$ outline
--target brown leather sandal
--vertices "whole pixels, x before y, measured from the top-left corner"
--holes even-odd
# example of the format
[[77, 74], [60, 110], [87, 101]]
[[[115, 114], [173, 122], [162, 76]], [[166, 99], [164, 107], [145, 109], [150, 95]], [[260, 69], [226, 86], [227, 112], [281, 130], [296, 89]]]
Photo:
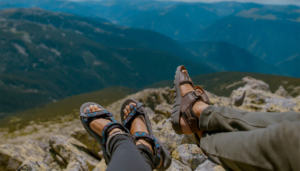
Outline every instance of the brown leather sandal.
[[[175, 79], [174, 84], [175, 93], [174, 96], [174, 103], [172, 113], [172, 124], [174, 131], [178, 134], [183, 134], [180, 124], [180, 117], [182, 117], [186, 120], [189, 125], [189, 126], [193, 133], [195, 133], [199, 132], [200, 130], [198, 126], [199, 120], [195, 113], [193, 111], [193, 106], [196, 101], [202, 101], [205, 103], [210, 105], [210, 101], [209, 101], [208, 97], [202, 87], [198, 86], [194, 86], [194, 85], [191, 79], [188, 75], [189, 74], [182, 73], [182, 70], [186, 70], [187, 69], [183, 66], [179, 66], [176, 71]], [[190, 85], [195, 88], [193, 89], [198, 89], [202, 90], [203, 93], [199, 93], [198, 91], [192, 91], [186, 94], [182, 97], [181, 94], [180, 86], [184, 84], [192, 84]], [[199, 138], [196, 133], [195, 135], [198, 140]]]

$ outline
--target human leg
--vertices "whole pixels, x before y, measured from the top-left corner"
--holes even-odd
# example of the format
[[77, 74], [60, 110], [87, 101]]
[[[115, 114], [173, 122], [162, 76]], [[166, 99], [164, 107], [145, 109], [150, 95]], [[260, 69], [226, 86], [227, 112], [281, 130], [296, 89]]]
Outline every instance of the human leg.
[[299, 162], [300, 160], [300, 150], [299, 146], [300, 138], [300, 122], [283, 122], [283, 123], [271, 125], [263, 129], [257, 129], [250, 131], [245, 131], [221, 133], [211, 134], [207, 133], [203, 134], [200, 142], [200, 146], [203, 152], [215, 162], [222, 165], [223, 167], [234, 170], [296, 170], [294, 171], [300, 170]]
[[225, 132], [244, 131], [248, 131], [260, 128], [265, 128], [271, 125], [275, 125], [284, 122], [300, 122], [300, 113], [292, 112], [277, 113], [263, 112], [252, 112], [244, 111], [223, 106], [219, 107], [213, 106], [209, 106], [203, 110], [199, 117], [199, 126], [200, 130], [204, 131], [213, 132]]

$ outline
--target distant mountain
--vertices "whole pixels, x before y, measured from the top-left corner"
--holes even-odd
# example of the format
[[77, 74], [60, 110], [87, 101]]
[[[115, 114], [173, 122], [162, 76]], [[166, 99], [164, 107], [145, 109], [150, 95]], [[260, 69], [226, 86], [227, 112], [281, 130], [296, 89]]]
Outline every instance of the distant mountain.
[[226, 71], [231, 71], [250, 72], [271, 73], [279, 69], [271, 65], [266, 63], [260, 59], [257, 58], [247, 51], [232, 44], [225, 42], [190, 42], [185, 44], [184, 43], [184, 47], [189, 50], [195, 55], [199, 56], [199, 60], [209, 62], [211, 67], [221, 70]]
[[120, 24], [120, 20], [121, 21], [125, 18], [138, 14], [142, 12], [159, 10], [170, 7], [171, 6], [178, 3], [179, 2], [171, 1], [166, 1], [146, 0], [148, 1], [140, 0], [129, 0], [131, 1], [123, 0], [111, 0], [107, 1], [81, 1], [77, 2], [77, 3], [90, 8], [95, 11], [97, 11], [100, 16], [116, 24]]
[[247, 3], [227, 2], [213, 3], [209, 4], [205, 3], [186, 3], [171, 1], [142, 1], [138, 0], [126, 1], [115, 0], [107, 1], [79, 1], [75, 2], [63, 0], [13, 0], [15, 1], [7, 0], [3, 0], [0, 4], [0, 9], [3, 8], [23, 7], [28, 8], [36, 7], [48, 10], [74, 14], [86, 17], [96, 20], [100, 17], [108, 20], [113, 23], [130, 27], [147, 29], [159, 32], [181, 42], [187, 42], [191, 40], [197, 31], [204, 28], [220, 18], [240, 11], [246, 9], [257, 6], [257, 4]]
[[168, 37], [163, 35], [156, 32], [146, 30], [138, 29], [132, 29], [127, 27], [123, 27], [112, 24], [108, 22], [104, 19], [99, 18], [98, 21], [88, 18], [79, 16], [71, 15], [73, 14], [55, 13], [51, 12], [40, 9], [24, 9], [21, 8], [17, 9], [10, 9], [0, 12], [0, 17], [17, 20], [21, 19], [48, 25], [53, 25], [54, 27], [73, 31], [99, 43], [111, 46], [123, 48], [140, 48], [145, 49], [162, 51], [179, 56], [191, 56], [180, 44]]
[[120, 27], [107, 23], [100, 23], [87, 20], [83, 21], [84, 18], [77, 17], [70, 15], [50, 12], [37, 9], [13, 9], [0, 12], [0, 41], [1, 45], [0, 52], [0, 93], [7, 98], [1, 98], [1, 112], [13, 112], [26, 109], [77, 94], [93, 91], [112, 86], [122, 86], [138, 88], [162, 80], [171, 79], [174, 74], [174, 70], [178, 65], [183, 64], [189, 66], [192, 74], [214, 72], [214, 70], [204, 64], [198, 64], [190, 62], [178, 56], [158, 50], [154, 42], [161, 43], [165, 43], [165, 51], [173, 49], [175, 53], [181, 46], [172, 40], [164, 36], [154, 32]]
[[21, 8], [19, 7], [27, 8], [31, 8], [36, 7], [52, 11], [68, 13], [87, 17], [92, 18], [97, 18], [99, 17], [107, 19], [112, 22], [116, 23], [124, 18], [138, 13], [142, 11], [156, 10], [164, 8], [177, 3], [177, 2], [168, 1], [164, 2], [160, 1], [142, 1], [138, 0], [124, 1], [117, 0], [103, 1], [75, 1], [77, 2], [66, 0], [12, 0], [14, 1], [8, 0], [1, 0], [0, 5], [0, 9], [11, 8]]
[[[191, 75], [207, 73], [224, 70], [236, 70], [241, 68], [237, 66], [228, 66], [223, 63], [213, 62], [194, 52], [197, 48], [188, 50], [182, 45], [167, 36], [150, 30], [134, 29], [113, 24], [104, 19], [98, 17], [97, 20], [86, 17], [48, 11], [40, 9], [24, 9], [8, 9], [0, 11], [0, 93], [7, 98], [0, 98], [1, 109], [0, 113], [11, 113], [65, 98], [69, 96], [101, 89], [113, 86], [120, 86], [138, 88], [160, 81], [173, 78], [175, 68], [179, 65], [187, 66]], [[265, 69], [255, 68], [251, 72], [260, 72], [284, 74], [278, 70], [265, 65]], [[221, 52], [209, 52], [212, 59], [215, 54], [222, 54], [227, 46], [220, 45], [216, 50]], [[249, 61], [241, 57], [240, 62], [244, 60]]]
[[[247, 50], [257, 57], [272, 65], [275, 65], [300, 54], [300, 36], [299, 32], [300, 28], [300, 13], [298, 12], [300, 8], [292, 6], [288, 7], [278, 7], [278, 9], [268, 8], [260, 9], [254, 8], [242, 11], [232, 16], [224, 17], [198, 33], [197, 37], [199, 41], [224, 41], [229, 42]], [[300, 74], [288, 73], [292, 76], [296, 76]], [[283, 10], [283, 9], [291, 8], [288, 10]]]
[[276, 67], [286, 72], [287, 72], [296, 77], [300, 77], [300, 66], [299, 68], [300, 62], [300, 58], [299, 53], [294, 56], [288, 58], [283, 61], [282, 61], [277, 64], [276, 63]]
[[0, 5], [0, 9], [11, 8], [40, 8], [52, 11], [69, 13], [88, 17], [93, 18], [97, 21], [97, 18], [101, 17], [101, 15], [99, 15], [98, 11], [95, 11], [89, 7], [75, 2], [64, 0], [12, 0], [14, 1], [8, 0], [1, 0]]
[[[268, 84], [269, 84], [271, 92], [275, 92], [281, 85], [292, 97], [296, 97], [300, 96], [300, 78], [286, 77], [274, 75], [264, 74], [259, 73], [237, 72], [219, 72], [215, 73], [211, 73], [191, 77], [195, 85], [200, 85], [206, 90], [215, 94], [219, 96], [230, 96], [233, 90], [235, 90], [244, 85], [245, 83], [240, 80], [247, 76], [252, 77], [256, 79], [262, 80]], [[147, 86], [147, 88], [170, 87], [174, 87], [174, 80], [169, 80], [160, 82]]]
[[207, 6], [209, 6], [208, 4], [203, 6], [204, 5], [199, 3], [195, 4], [180, 3], [161, 10], [157, 10], [141, 12], [137, 14], [130, 16], [120, 21], [119, 24], [129, 26], [135, 28], [140, 28], [157, 31], [158, 32], [168, 36], [176, 40], [183, 41], [190, 41], [193, 37], [197, 31], [204, 28], [220, 18], [215, 12], [209, 10]]

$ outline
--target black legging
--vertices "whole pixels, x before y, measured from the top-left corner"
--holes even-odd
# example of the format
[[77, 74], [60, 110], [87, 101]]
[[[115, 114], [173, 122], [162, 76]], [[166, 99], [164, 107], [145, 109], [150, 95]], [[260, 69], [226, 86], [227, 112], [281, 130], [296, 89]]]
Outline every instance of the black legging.
[[111, 143], [109, 144], [111, 151], [111, 160], [108, 166], [107, 171], [152, 171], [154, 168], [153, 164], [151, 159], [153, 159], [153, 155], [151, 151], [147, 146], [141, 145], [136, 146], [128, 136], [124, 135], [116, 135], [116, 136], [112, 138]]

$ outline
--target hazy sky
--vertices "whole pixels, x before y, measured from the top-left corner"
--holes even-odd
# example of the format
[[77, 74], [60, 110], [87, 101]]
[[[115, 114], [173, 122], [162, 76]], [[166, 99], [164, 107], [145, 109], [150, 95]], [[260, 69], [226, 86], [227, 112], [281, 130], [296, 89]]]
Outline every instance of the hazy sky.
[[[300, 5], [300, 0], [225, 0], [228, 1], [247, 2], [261, 3], [265, 4], [286, 4], [284, 5], [289, 4]], [[178, 1], [195, 2], [216, 2], [225, 1], [223, 0], [175, 0]]]
[[[293, 5], [297, 5], [300, 6], [300, 0], [225, 0], [225, 1], [237, 1], [237, 2], [254, 2], [254, 3], [263, 3], [263, 4], [278, 4], [278, 5], [287, 5], [287, 4], [293, 4]], [[220, 1], [224, 1], [224, 0], [172, 0], [172, 1], [183, 1], [183, 2], [220, 2]], [[71, 0], [71, 1], [85, 1], [85, 0]], [[103, 0], [94, 0], [94, 1], [103, 1]], [[130, 1], [130, 0], [123, 0], [123, 1]], [[160, 0], [160, 1], [166, 1], [166, 0]], [[149, 1], [153, 1], [153, 0], [149, 0]], [[107, 0], [104, 0], [104, 1], [107, 1]], [[144, 1], [144, 0], [141, 0], [141, 1]], [[145, 1], [148, 1], [148, 0], [145, 0]], [[91, 1], [91, 0], [88, 1]]]

